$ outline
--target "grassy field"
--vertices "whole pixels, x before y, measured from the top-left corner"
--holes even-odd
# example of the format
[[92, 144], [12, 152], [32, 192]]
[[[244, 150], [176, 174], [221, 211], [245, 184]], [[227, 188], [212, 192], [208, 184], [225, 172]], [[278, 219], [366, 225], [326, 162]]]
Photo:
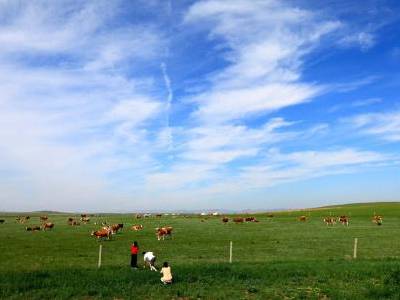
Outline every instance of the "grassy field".
[[[29, 222], [24, 225], [16, 223], [14, 214], [2, 214], [0, 218], [7, 221], [0, 225], [0, 299], [7, 299], [400, 299], [400, 203], [376, 203], [347, 205], [310, 210], [277, 212], [272, 219], [265, 214], [255, 215], [260, 223], [222, 224], [220, 217], [210, 217], [205, 220], [199, 216], [167, 216], [135, 220], [134, 214], [94, 216], [92, 222], [105, 220], [109, 223], [124, 223], [125, 228], [110, 241], [103, 241], [103, 263], [101, 269], [97, 269], [99, 242], [90, 236], [90, 231], [100, 227], [92, 223], [74, 227], [68, 226], [66, 220], [71, 215], [55, 214], [49, 216], [55, 227], [51, 232], [25, 232], [25, 226], [39, 224], [38, 215], [32, 214]], [[171, 265], [175, 282], [169, 286], [160, 285], [160, 274], [146, 270], [131, 270], [129, 266], [129, 246], [135, 240], [139, 242], [140, 251], [149, 250], [155, 252], [158, 262], [168, 261]], [[321, 221], [324, 216], [343, 214], [351, 215], [349, 228], [338, 225], [329, 228]], [[173, 238], [161, 242], [155, 238], [154, 227], [172, 225], [174, 229]], [[384, 216], [383, 225], [379, 227], [370, 221], [374, 212]], [[138, 232], [129, 231], [128, 227], [133, 224], [143, 224], [145, 230]], [[354, 238], [358, 238], [358, 259], [352, 259]], [[233, 263], [229, 264], [229, 241], [233, 241]], [[297, 219], [301, 214], [310, 217], [306, 223], [300, 223]]]

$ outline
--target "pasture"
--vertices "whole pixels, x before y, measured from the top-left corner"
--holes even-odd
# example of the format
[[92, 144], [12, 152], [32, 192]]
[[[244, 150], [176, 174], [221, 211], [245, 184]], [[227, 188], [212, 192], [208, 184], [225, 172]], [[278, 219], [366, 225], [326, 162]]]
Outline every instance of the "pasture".
[[[39, 214], [30, 214], [31, 218], [26, 224], [16, 223], [15, 218], [18, 214], [2, 214], [0, 218], [6, 221], [0, 225], [0, 299], [7, 299], [400, 299], [400, 203], [373, 203], [348, 205], [298, 211], [273, 212], [274, 217], [268, 217], [266, 213], [252, 215], [261, 222], [237, 224], [230, 221], [226, 224], [221, 223], [221, 216], [202, 217], [197, 215], [155, 217], [136, 219], [134, 214], [114, 214], [91, 217], [90, 223], [77, 226], [67, 226], [68, 214], [50, 214], [48, 219], [56, 225], [50, 231], [27, 232], [24, 227], [39, 224]], [[130, 255], [129, 248], [134, 239], [139, 242], [140, 252], [150, 250], [156, 254], [158, 268], [164, 260], [170, 262], [175, 282], [169, 286], [160, 285], [160, 274], [141, 269], [132, 271], [129, 266]], [[92, 223], [101, 221], [112, 223], [124, 223], [124, 229], [109, 241], [99, 242], [89, 233], [101, 227]], [[350, 215], [350, 226], [325, 226], [323, 218], [332, 215]], [[173, 226], [172, 238], [158, 241], [155, 235], [155, 227]], [[374, 212], [383, 216], [383, 226], [378, 226], [371, 222]], [[103, 245], [102, 268], [97, 268], [99, 243]], [[354, 238], [358, 238], [358, 259], [352, 259]], [[233, 241], [233, 263], [229, 264], [229, 241]], [[132, 231], [128, 228], [134, 224], [143, 224], [144, 230]], [[306, 223], [297, 221], [300, 215], [308, 216]], [[142, 266], [142, 255], [138, 260]]]

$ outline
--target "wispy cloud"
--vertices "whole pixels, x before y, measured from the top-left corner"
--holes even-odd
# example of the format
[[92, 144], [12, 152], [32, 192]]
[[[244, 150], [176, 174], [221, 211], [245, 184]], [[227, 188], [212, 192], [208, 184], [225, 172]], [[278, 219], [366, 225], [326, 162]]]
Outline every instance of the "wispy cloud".
[[[221, 39], [224, 47], [224, 58], [229, 63], [227, 67], [215, 73], [212, 77], [212, 86], [207, 92], [194, 96], [193, 101], [199, 103], [199, 108], [194, 115], [208, 122], [227, 121], [276, 110], [289, 106], [309, 101], [322, 90], [317, 84], [300, 82], [302, 60], [305, 54], [309, 53], [322, 37], [340, 27], [340, 23], [336, 21], [320, 21], [311, 12], [287, 6], [286, 4], [274, 1], [255, 1], [249, 6], [247, 1], [226, 2], [222, 1], [199, 1], [192, 6], [185, 17], [185, 23], [206, 28], [209, 23], [210, 39]], [[269, 17], [264, 17], [267, 10]]]
[[400, 111], [393, 111], [395, 112], [374, 113], [357, 115], [347, 120], [350, 124], [354, 127], [362, 134], [375, 136], [377, 138], [392, 142], [400, 142]]

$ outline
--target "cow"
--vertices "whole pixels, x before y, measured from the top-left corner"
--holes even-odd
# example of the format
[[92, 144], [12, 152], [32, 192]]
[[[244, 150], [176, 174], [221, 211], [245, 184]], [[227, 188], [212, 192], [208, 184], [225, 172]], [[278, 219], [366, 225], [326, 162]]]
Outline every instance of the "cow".
[[106, 239], [110, 240], [112, 232], [111, 231], [109, 228], [103, 228], [101, 229], [96, 231], [92, 231], [91, 234], [91, 236], [94, 236], [99, 240], [103, 238], [108, 238]]
[[339, 222], [343, 225], [349, 226], [349, 217], [348, 217], [344, 215], [343, 215], [339, 217]]
[[139, 219], [143, 217], [141, 214], [136, 214], [135, 218], [136, 216], [136, 219]]
[[123, 226], [123, 224], [113, 224], [109, 226], [104, 226], [103, 229], [110, 229], [112, 234], [114, 234], [118, 233], [119, 230], [122, 230]]
[[161, 216], [162, 218], [162, 214], [156, 214], [156, 217], [160, 218]]
[[83, 218], [87, 218], [89, 216], [86, 214], [81, 214], [81, 220]]
[[31, 227], [26, 227], [26, 231], [40, 231], [40, 226], [29, 226]]
[[5, 220], [4, 219], [0, 219], [0, 224], [6, 223], [5, 222]]
[[156, 228], [156, 235], [158, 240], [161, 240], [162, 237], [163, 241], [166, 236], [172, 237], [172, 232], [173, 228], [169, 226], [166, 227]]
[[270, 213], [268, 214], [267, 215], [268, 218], [273, 218], [275, 216], [271, 213]]
[[143, 225], [139, 224], [140, 225], [135, 225], [131, 226], [131, 230], [135, 231], [139, 231], [143, 229]]
[[242, 217], [237, 217], [233, 218], [233, 220], [235, 223], [236, 224], [242, 223], [246, 220]]
[[229, 218], [227, 217], [223, 217], [222, 220], [222, 221], [225, 225], [229, 220]]
[[16, 219], [16, 221], [20, 223], [24, 223], [31, 218], [28, 216], [18, 216]]
[[302, 216], [298, 217], [298, 220], [302, 222], [306, 222], [307, 221], [307, 217], [305, 216]]
[[325, 217], [323, 220], [327, 226], [332, 226], [336, 224], [336, 218], [334, 217]]
[[82, 217], [81, 220], [84, 224], [86, 224], [90, 222], [90, 218], [88, 217]]
[[79, 226], [80, 224], [80, 222], [73, 218], [68, 218], [67, 224], [71, 226]]
[[45, 231], [47, 229], [51, 230], [54, 226], [54, 223], [48, 222], [47, 223], [43, 223], [42, 226], [42, 230]]
[[246, 217], [245, 220], [247, 222], [260, 222], [254, 217]]
[[48, 216], [44, 215], [45, 216], [40, 216], [40, 221], [42, 222], [46, 222], [48, 220]]
[[382, 225], [383, 217], [378, 215], [374, 215], [373, 220], [372, 218], [372, 222], [377, 224], [378, 226]]

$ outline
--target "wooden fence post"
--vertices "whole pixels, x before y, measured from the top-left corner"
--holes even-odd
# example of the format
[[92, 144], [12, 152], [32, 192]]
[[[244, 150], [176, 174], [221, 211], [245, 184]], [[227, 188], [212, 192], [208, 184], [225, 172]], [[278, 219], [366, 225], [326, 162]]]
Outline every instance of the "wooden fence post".
[[233, 244], [232, 246], [232, 241], [230, 241], [230, 250], [229, 263], [232, 263], [232, 250], [233, 246], [232, 248]]
[[356, 238], [354, 239], [354, 243], [353, 258], [356, 259], [357, 257], [357, 250], [358, 242], [358, 238]]
[[102, 267], [101, 266], [102, 256], [102, 244], [99, 245], [99, 249], [98, 264], [98, 268]]

